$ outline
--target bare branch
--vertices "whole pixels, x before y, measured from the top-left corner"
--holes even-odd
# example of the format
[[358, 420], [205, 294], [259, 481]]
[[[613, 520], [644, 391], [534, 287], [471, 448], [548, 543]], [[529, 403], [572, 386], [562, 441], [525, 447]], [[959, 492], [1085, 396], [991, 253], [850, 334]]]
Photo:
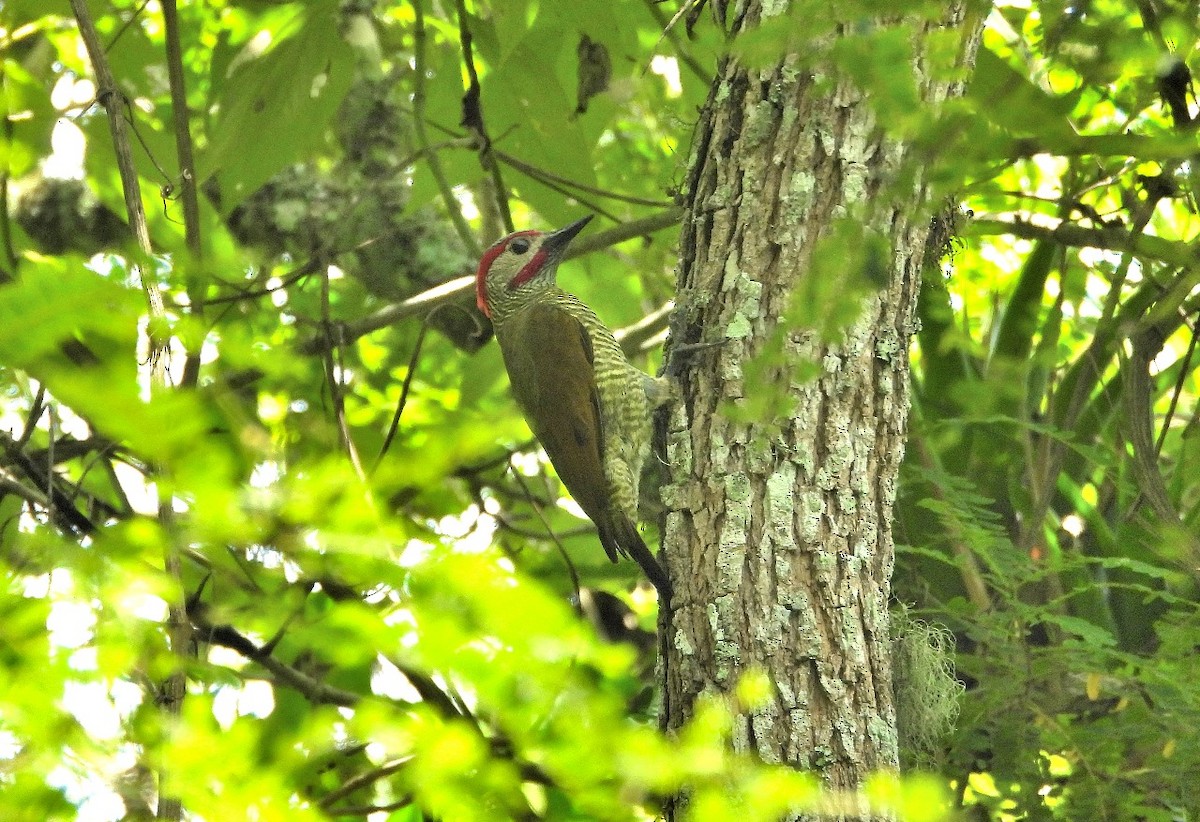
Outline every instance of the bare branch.
[[322, 797], [318, 803], [321, 808], [329, 808], [332, 804], [377, 781], [399, 771], [413, 760], [413, 756], [408, 756], [386, 762], [371, 770], [357, 775], [349, 779], [339, 787]]
[[[389, 449], [398, 428], [401, 416], [406, 405], [416, 368], [426, 335], [430, 326], [430, 322], [437, 312], [446, 308], [458, 308], [452, 304], [444, 304], [436, 307], [427, 314], [423, 322], [412, 352], [401, 390], [396, 410], [373, 468], [377, 468]], [[483, 323], [478, 314], [471, 313], [464, 310], [465, 314], [476, 321], [479, 336], [484, 333]]]
[[1046, 226], [1021, 220], [977, 218], [968, 222], [963, 229], [964, 236], [990, 236], [1006, 234], [1033, 240], [1049, 240], [1075, 247], [1088, 247], [1132, 253], [1142, 257], [1162, 261], [1178, 267], [1194, 267], [1197, 263], [1196, 255], [1187, 244], [1145, 234], [1132, 234], [1123, 228], [1088, 228], [1064, 221], [1055, 226]]
[[[359, 320], [343, 324], [339, 338], [342, 342], [347, 343], [406, 318], [427, 313], [432, 309], [461, 297], [474, 288], [474, 275], [467, 275], [446, 282], [398, 303], [393, 304]], [[605, 231], [576, 239], [568, 249], [567, 260], [640, 236], [646, 236], [677, 224], [684, 213], [680, 208], [673, 207], [644, 218], [619, 225]], [[300, 343], [299, 350], [305, 354], [316, 354], [325, 350], [330, 341], [324, 334]]]

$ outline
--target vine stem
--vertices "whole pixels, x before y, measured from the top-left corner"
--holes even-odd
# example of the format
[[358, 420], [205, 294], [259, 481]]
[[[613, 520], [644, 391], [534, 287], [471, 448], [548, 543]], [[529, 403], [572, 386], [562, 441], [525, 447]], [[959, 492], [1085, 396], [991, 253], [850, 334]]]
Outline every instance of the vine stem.
[[160, 325], [165, 318], [164, 301], [153, 274], [149, 269], [153, 252], [125, 115], [126, 99], [119, 89], [106, 56], [102, 42], [85, 0], [70, 0], [96, 79], [97, 87], [96, 99], [106, 110], [112, 137], [130, 225], [143, 260], [132, 262], [146, 296], [150, 318], [150, 361], [155, 382], [166, 386], [166, 355], [168, 351], [168, 340], [162, 334]]
[[480, 253], [479, 243], [462, 213], [462, 209], [450, 185], [436, 151], [431, 147], [425, 127], [424, 115], [426, 96], [425, 86], [426, 62], [426, 32], [422, 0], [413, 0], [414, 22], [413, 36], [414, 66], [413, 106], [414, 112], [414, 130], [418, 151], [425, 156], [449, 216], [461, 241], [472, 257], [478, 257]]
[[[149, 362], [152, 390], [161, 392], [171, 388], [167, 372], [170, 337], [165, 333], [165, 304], [153, 270], [153, 250], [125, 115], [127, 102], [118, 87], [86, 0], [71, 0], [71, 5], [97, 82], [97, 100], [106, 110], [129, 220], [141, 259], [130, 262], [141, 283], [148, 305]], [[169, 724], [178, 720], [186, 690], [186, 663], [193, 647], [193, 634], [186, 610], [179, 550], [169, 537], [164, 547], [164, 572], [175, 588], [174, 600], [168, 604], [167, 635], [175, 663], [155, 698]], [[158, 819], [182, 820], [182, 802], [168, 790], [167, 770], [159, 771]], [[168, 536], [175, 531], [172, 501], [170, 497], [158, 502], [158, 521]], [[163, 474], [161, 467], [153, 467], [148, 473], [149, 477]]]
[[[183, 209], [185, 244], [190, 256], [187, 283], [189, 311], [195, 318], [202, 318], [204, 311], [204, 282], [201, 274], [202, 242], [199, 204], [193, 147], [190, 131], [190, 114], [187, 102], [187, 92], [182, 60], [182, 52], [177, 4], [176, 0], [162, 0], [161, 4], [165, 35], [166, 58], [172, 106], [175, 138], [178, 157], [180, 198]], [[197, 385], [200, 367], [200, 344], [187, 354], [180, 385], [190, 387]]]

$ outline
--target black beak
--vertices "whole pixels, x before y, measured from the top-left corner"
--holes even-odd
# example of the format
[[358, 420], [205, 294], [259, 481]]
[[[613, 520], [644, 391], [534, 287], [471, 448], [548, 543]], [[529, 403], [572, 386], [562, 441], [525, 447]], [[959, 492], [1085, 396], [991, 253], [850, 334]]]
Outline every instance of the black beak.
[[551, 257], [560, 257], [573, 238], [592, 220], [594, 215], [589, 215], [560, 229], [546, 235], [541, 246]]

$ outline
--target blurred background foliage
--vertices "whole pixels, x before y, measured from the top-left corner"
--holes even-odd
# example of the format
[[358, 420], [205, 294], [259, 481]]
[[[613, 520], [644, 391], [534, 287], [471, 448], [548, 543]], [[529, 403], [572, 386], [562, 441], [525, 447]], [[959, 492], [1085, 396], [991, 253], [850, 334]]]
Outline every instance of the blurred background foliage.
[[[148, 260], [132, 246], [112, 140], [71, 8], [65, 0], [7, 0], [0, 9], [4, 125], [0, 145], [0, 538], [0, 817], [14, 820], [147, 818], [157, 768], [190, 813], [206, 819], [652, 818], [662, 797], [691, 784], [696, 817], [773, 819], [817, 796], [807, 778], [745, 762], [726, 751], [729, 717], [714, 703], [677, 740], [660, 737], [653, 724], [654, 597], [628, 564], [611, 566], [538, 452], [508, 395], [498, 353], [469, 291], [477, 250], [512, 227], [551, 227], [598, 213], [564, 279], [652, 369], [672, 292], [677, 186], [725, 38], [702, 5], [611, 0], [400, 3], [244, 0], [181, 5], [179, 53], [200, 190], [197, 248], [186, 246], [165, 30], [158, 1], [89, 4], [120, 89], [154, 249]], [[952, 805], [974, 819], [1181, 819], [1198, 817], [1200, 470], [1196, 327], [1200, 290], [1195, 189], [1197, 10], [1183, 1], [997, 2], [967, 97], [933, 110], [914, 105], [908, 30], [853, 24], [882, 7], [794, 2], [788, 14], [735, 46], [740, 59], [774, 62], [785, 49], [820, 56], [862, 88], [883, 127], [909, 140], [910, 162], [944, 204], [926, 266], [914, 358], [912, 431], [898, 496], [895, 595], [913, 619], [952, 630], [964, 692], [957, 729], [909, 759], [934, 777], [873, 785], [872, 795], [912, 819], [937, 818]], [[168, 604], [185, 606], [195, 630], [182, 718], [169, 734], [157, 690], [179, 660], [166, 649]], [[144, 280], [154, 280], [166, 298], [171, 390], [150, 385]], [[854, 254], [832, 240], [823, 263]], [[164, 572], [164, 556], [182, 558], [178, 576]]]

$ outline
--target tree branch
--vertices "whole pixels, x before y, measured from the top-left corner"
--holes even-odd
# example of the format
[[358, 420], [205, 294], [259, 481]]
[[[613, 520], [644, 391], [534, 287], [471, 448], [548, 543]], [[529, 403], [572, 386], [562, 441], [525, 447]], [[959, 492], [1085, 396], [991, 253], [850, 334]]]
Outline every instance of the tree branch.
[[[474, 289], [474, 275], [467, 275], [436, 286], [401, 302], [390, 305], [364, 318], [341, 325], [338, 339], [343, 343], [349, 343], [366, 334], [371, 333], [408, 317], [424, 314], [437, 307], [459, 298]], [[679, 208], [673, 207], [644, 218], [619, 225], [611, 229], [574, 240], [565, 259], [572, 259], [637, 237], [651, 234], [678, 224], [684, 211]], [[302, 354], [313, 355], [326, 350], [330, 342], [326, 335], [309, 338], [298, 346]]]
[[280, 682], [292, 688], [314, 704], [330, 704], [345, 707], [355, 707], [363, 698], [358, 694], [336, 688], [318, 680], [276, 659], [231, 626], [227, 625], [211, 626], [192, 616], [203, 639], [213, 645], [230, 649], [251, 660], [270, 673]]
[[1159, 260], [1177, 267], [1194, 267], [1197, 263], [1197, 256], [1186, 244], [1151, 235], [1131, 234], [1124, 228], [1091, 229], [1064, 221], [1055, 226], [1044, 226], [1019, 219], [1011, 220], [977, 218], [967, 222], [962, 233], [967, 236], [990, 236], [1010, 234], [1017, 237], [1034, 240], [1049, 240], [1075, 247], [1089, 247], [1131, 253], [1142, 257]]
[[1132, 463], [1141, 496], [1148, 501], [1157, 518], [1165, 524], [1180, 525], [1179, 515], [1170, 499], [1159, 465], [1155, 449], [1152, 416], [1155, 388], [1149, 372], [1152, 361], [1163, 346], [1164, 337], [1154, 330], [1139, 332], [1131, 339], [1132, 353], [1122, 369], [1125, 386], [1123, 399], [1126, 413], [1125, 430], [1132, 449]]
[[377, 781], [399, 771], [414, 759], [412, 755], [389, 761], [373, 769], [352, 777], [340, 786], [327, 794], [320, 799], [318, 805], [322, 808], [329, 808], [332, 804]]

